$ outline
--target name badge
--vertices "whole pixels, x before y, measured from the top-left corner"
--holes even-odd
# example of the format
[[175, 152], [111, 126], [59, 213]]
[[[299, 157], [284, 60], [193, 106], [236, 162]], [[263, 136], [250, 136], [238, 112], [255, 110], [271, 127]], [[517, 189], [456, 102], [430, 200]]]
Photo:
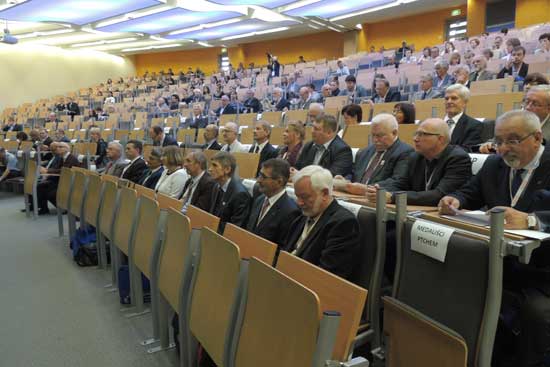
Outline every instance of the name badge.
[[430, 222], [418, 220], [413, 225], [411, 232], [411, 248], [412, 250], [423, 254], [444, 263], [445, 259], [449, 240], [455, 229]]
[[469, 154], [471, 160], [472, 166], [472, 175], [476, 175], [482, 167], [486, 160], [489, 156], [488, 154]]

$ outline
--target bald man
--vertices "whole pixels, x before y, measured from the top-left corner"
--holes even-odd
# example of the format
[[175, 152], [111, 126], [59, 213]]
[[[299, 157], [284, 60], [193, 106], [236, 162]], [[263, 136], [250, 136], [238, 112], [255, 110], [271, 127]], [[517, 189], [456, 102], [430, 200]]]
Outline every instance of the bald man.
[[434, 118], [426, 120], [419, 125], [414, 137], [414, 152], [408, 157], [408, 172], [389, 183], [381, 185], [377, 184], [367, 187], [367, 197], [371, 202], [376, 202], [376, 193], [379, 188], [387, 189], [386, 199], [387, 203], [395, 203], [394, 195], [395, 191], [407, 191], [407, 201], [408, 205], [437, 206], [442, 197], [459, 189], [470, 179], [472, 173], [470, 157], [462, 148], [449, 144], [450, 140], [449, 126], [441, 119]]

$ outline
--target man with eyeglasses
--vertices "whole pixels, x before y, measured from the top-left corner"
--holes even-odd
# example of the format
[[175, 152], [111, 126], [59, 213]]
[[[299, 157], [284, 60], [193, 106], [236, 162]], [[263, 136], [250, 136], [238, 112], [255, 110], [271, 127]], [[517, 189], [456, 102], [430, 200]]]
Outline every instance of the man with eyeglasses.
[[[495, 143], [498, 154], [489, 157], [479, 172], [465, 186], [442, 199], [439, 204], [440, 214], [454, 215], [459, 209], [475, 210], [485, 208], [501, 207], [505, 209], [505, 229], [528, 229], [550, 231], [550, 201], [547, 189], [550, 187], [550, 148], [545, 148], [542, 144], [543, 137], [538, 117], [531, 112], [517, 110], [508, 112], [498, 118], [495, 127]], [[519, 359], [510, 364], [516, 366], [542, 366], [544, 356], [550, 347], [550, 258], [550, 247], [543, 244], [540, 248], [534, 251], [530, 263], [522, 266], [512, 261], [505, 263], [504, 287], [518, 293], [516, 300], [520, 303], [513, 306], [514, 314], [519, 315], [520, 322], [518, 339], [514, 344], [520, 346], [513, 354]], [[504, 304], [502, 310], [506, 313], [512, 306]], [[495, 354], [504, 360], [508, 360], [513, 357], [500, 355]], [[502, 346], [501, 354], [506, 352]]]
[[277, 158], [273, 158], [262, 163], [261, 169], [258, 175], [257, 181], [261, 195], [256, 198], [251, 207], [250, 216], [246, 228], [247, 230], [280, 246], [284, 246], [284, 240], [289, 230], [290, 225], [301, 213], [295, 201], [286, 194], [286, 185], [290, 176], [290, 164], [285, 160]]
[[470, 157], [462, 148], [450, 144], [450, 135], [448, 125], [441, 119], [433, 118], [426, 120], [419, 125], [414, 137], [414, 146], [415, 152], [411, 153], [408, 159], [408, 172], [387, 183], [371, 185], [367, 187], [366, 195], [369, 201], [375, 202], [378, 189], [383, 188], [387, 191], [386, 196], [386, 203], [395, 203], [394, 192], [399, 191], [406, 191], [408, 205], [436, 206], [442, 197], [458, 189], [469, 180], [472, 174]]
[[[542, 143], [546, 145], [550, 140], [550, 85], [540, 85], [530, 88], [528, 92], [527, 92], [523, 101], [523, 109], [533, 113], [540, 119], [540, 125], [545, 142]], [[496, 148], [492, 140], [483, 144], [480, 148], [480, 153], [487, 154], [494, 153], [496, 152]]]

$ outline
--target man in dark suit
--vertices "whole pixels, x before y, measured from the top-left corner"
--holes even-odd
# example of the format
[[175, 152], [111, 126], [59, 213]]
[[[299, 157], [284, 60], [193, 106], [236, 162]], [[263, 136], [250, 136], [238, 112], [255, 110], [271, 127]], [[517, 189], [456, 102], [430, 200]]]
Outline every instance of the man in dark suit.
[[220, 151], [211, 158], [208, 171], [217, 184], [214, 188], [212, 194], [212, 204], [209, 211], [212, 214], [220, 218], [220, 224], [217, 231], [222, 234], [226, 223], [228, 222], [241, 227], [245, 226], [248, 218], [251, 198], [247, 190], [238, 178], [234, 177], [234, 173], [236, 168], [236, 160], [229, 152]]
[[141, 141], [133, 140], [129, 140], [126, 145], [125, 152], [126, 158], [130, 160], [130, 163], [122, 170], [121, 178], [126, 179], [134, 183], [138, 183], [146, 172], [147, 166], [144, 160], [141, 155], [142, 155], [143, 146]]
[[207, 168], [207, 159], [205, 154], [201, 151], [190, 151], [184, 159], [184, 166], [190, 177], [186, 183], [181, 198], [183, 202], [182, 212], [185, 214], [189, 205], [192, 205], [206, 211], [209, 211], [212, 205], [212, 201], [213, 191], [216, 183], [206, 170]]
[[449, 68], [449, 64], [447, 60], [443, 59], [439, 61], [434, 65], [435, 70], [435, 74], [433, 76], [433, 85], [435, 89], [440, 90], [445, 90], [449, 86], [455, 83], [454, 78], [450, 75], [448, 73]]
[[492, 80], [494, 76], [494, 73], [487, 70], [487, 59], [482, 55], [478, 55], [473, 58], [472, 63], [475, 69], [469, 74], [469, 78], [470, 82]]
[[162, 148], [158, 147], [152, 148], [152, 150], [147, 159], [147, 164], [148, 168], [147, 173], [143, 176], [139, 182], [143, 186], [154, 190], [164, 170], [162, 163]]
[[415, 150], [408, 158], [408, 173], [383, 186], [378, 184], [368, 186], [366, 195], [369, 201], [376, 202], [376, 193], [379, 188], [387, 189], [386, 198], [386, 203], [395, 203], [394, 191], [407, 191], [407, 201], [408, 205], [436, 206], [442, 197], [458, 189], [471, 178], [472, 173], [470, 157], [462, 148], [448, 144], [450, 140], [448, 127], [443, 120], [434, 118], [426, 120], [420, 124], [414, 138]]
[[94, 127], [89, 130], [90, 141], [96, 143], [97, 145], [96, 151], [95, 155], [96, 155], [95, 161], [96, 169], [99, 169], [104, 167], [106, 163], [107, 143], [103, 140], [101, 136], [101, 132], [100, 128]]
[[260, 154], [259, 164], [258, 165], [257, 174], [259, 174], [262, 163], [272, 158], [276, 158], [278, 154], [277, 149], [272, 146], [269, 142], [271, 131], [271, 125], [266, 121], [260, 120], [255, 123], [254, 133], [253, 131], [255, 143], [250, 147], [249, 152], [250, 153]]
[[211, 114], [216, 115], [214, 116], [220, 117], [220, 115], [227, 114], [235, 114], [237, 113], [235, 108], [230, 104], [230, 99], [227, 95], [223, 95], [221, 98], [221, 106], [217, 109], [215, 111], [211, 111]]
[[[57, 158], [50, 167], [40, 167], [40, 173], [44, 175], [59, 175], [63, 167], [70, 168], [74, 166], [80, 167], [81, 165], [77, 158], [70, 153], [70, 148], [69, 144], [62, 142], [53, 143], [53, 151]], [[58, 176], [46, 176], [45, 180], [40, 183], [37, 188], [37, 201], [39, 210], [37, 214], [42, 215], [49, 214], [48, 201], [50, 201], [56, 207], [56, 197], [59, 179]]]
[[353, 158], [351, 149], [337, 134], [337, 121], [333, 116], [327, 115], [323, 115], [313, 123], [312, 140], [305, 144], [299, 157], [296, 163], [296, 169], [301, 169], [309, 165], [319, 165], [329, 170], [334, 176], [339, 175], [345, 177], [352, 173]]
[[262, 107], [260, 102], [259, 99], [254, 96], [254, 92], [251, 88], [246, 91], [246, 98], [243, 104], [248, 113], [258, 113], [262, 111]]
[[67, 113], [71, 116], [71, 121], [74, 120], [74, 116], [76, 115], [80, 115], [80, 109], [77, 103], [73, 101], [73, 99], [69, 97], [68, 96], [67, 101], [68, 101], [66, 107], [68, 111]]
[[302, 215], [292, 222], [286, 238], [284, 250], [288, 251], [305, 260], [343, 278], [349, 279], [358, 263], [359, 247], [359, 225], [354, 215], [348, 210], [339, 205], [332, 197], [332, 188], [333, 180], [330, 171], [318, 166], [307, 166], [297, 173], [294, 178], [294, 187], [298, 205], [302, 211]]
[[222, 146], [219, 144], [217, 140], [219, 132], [218, 126], [214, 124], [210, 124], [206, 126], [206, 127], [203, 134], [204, 135], [204, 139], [206, 143], [203, 145], [203, 149], [206, 150], [220, 150]]
[[2, 131], [6, 132], [15, 131], [23, 131], [23, 129], [22, 125], [16, 123], [15, 119], [13, 116], [9, 116], [7, 120], [7, 123], [3, 126]]
[[369, 100], [373, 103], [380, 103], [399, 102], [401, 99], [401, 94], [397, 91], [392, 92], [390, 89], [390, 82], [386, 79], [377, 79], [375, 83], [375, 92], [374, 96]]
[[254, 201], [251, 208], [250, 215], [246, 228], [247, 230], [260, 236], [281, 246], [285, 245], [285, 238], [289, 231], [290, 224], [300, 215], [300, 211], [294, 200], [289, 197], [286, 192], [286, 185], [289, 179], [290, 173], [290, 166], [287, 161], [280, 159], [269, 159], [263, 163], [258, 176], [258, 183], [261, 194]]
[[49, 160], [53, 157], [52, 153], [49, 153], [51, 142], [52, 144], [53, 140], [49, 135], [48, 132], [45, 128], [41, 128], [40, 130], [39, 128], [38, 134], [39, 140], [34, 143], [33, 147], [36, 151], [38, 147], [39, 144], [40, 146], [40, 152], [44, 152], [41, 157], [42, 161], [44, 162]]
[[278, 111], [285, 111], [289, 109], [290, 109], [290, 102], [286, 99], [282, 97], [282, 89], [277, 87], [273, 89], [272, 98], [272, 106], [273, 104], [275, 110]]
[[387, 185], [394, 181], [400, 176], [406, 175], [407, 171], [407, 158], [413, 152], [413, 148], [398, 139], [398, 124], [394, 116], [389, 114], [379, 114], [373, 118], [371, 129], [372, 144], [368, 147], [359, 151], [356, 155], [351, 182], [346, 185], [343, 189], [350, 193], [358, 195], [364, 195], [367, 189], [367, 185], [372, 185], [377, 183], [382, 186]]
[[439, 98], [443, 98], [443, 93], [439, 90], [433, 89], [433, 77], [431, 74], [421, 75], [419, 84], [420, 88], [420, 91], [414, 94], [414, 101], [421, 100], [427, 100]]
[[167, 146], [178, 146], [178, 144], [176, 140], [170, 136], [165, 134], [163, 129], [161, 126], [155, 125], [156, 126], [152, 126], [149, 130], [149, 135], [153, 141], [153, 145], [156, 146], [166, 147]]
[[529, 65], [523, 62], [525, 55], [526, 51], [524, 47], [520, 46], [517, 46], [513, 49], [510, 60], [504, 68], [498, 73], [497, 78], [498, 79], [504, 78], [506, 76], [513, 76], [516, 81], [520, 81], [524, 80], [528, 73]]
[[470, 97], [470, 91], [464, 86], [460, 84], [455, 84], [448, 87], [445, 91], [445, 101], [446, 115], [444, 120], [449, 126], [451, 137], [450, 144], [459, 145], [467, 151], [478, 151], [479, 146], [482, 142], [481, 134], [482, 128], [482, 123], [464, 113], [467, 103]]
[[194, 105], [193, 103], [192, 116], [188, 119], [190, 120], [186, 121], [184, 127], [193, 128], [197, 129], [204, 128], [208, 125], [208, 117], [204, 115], [203, 114], [202, 108], [201, 104], [197, 103], [195, 103]]
[[[547, 190], [550, 186], [550, 149], [542, 145], [543, 138], [538, 117], [531, 112], [515, 110], [501, 115], [495, 123], [495, 143], [499, 154], [488, 157], [480, 171], [465, 186], [442, 199], [439, 204], [441, 214], [454, 215], [458, 209], [476, 210], [486, 208], [503, 207], [505, 211], [505, 228], [544, 230], [544, 221], [548, 220], [549, 196]], [[545, 355], [550, 347], [550, 258], [550, 249], [546, 243], [534, 251], [529, 265], [520, 264], [511, 257], [506, 259], [504, 271], [504, 288], [516, 294], [515, 300], [520, 304], [508, 305], [505, 296], [501, 310], [515, 309], [520, 321], [519, 336], [515, 327], [517, 337], [515, 350], [509, 355], [504, 351], [506, 347], [497, 345], [495, 357], [500, 360], [509, 359], [514, 361], [509, 366], [543, 366]], [[542, 211], [542, 222], [537, 214]]]

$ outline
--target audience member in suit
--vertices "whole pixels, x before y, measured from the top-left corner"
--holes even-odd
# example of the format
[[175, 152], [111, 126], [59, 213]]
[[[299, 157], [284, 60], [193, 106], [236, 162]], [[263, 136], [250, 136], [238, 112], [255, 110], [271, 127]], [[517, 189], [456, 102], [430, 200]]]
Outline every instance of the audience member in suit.
[[208, 117], [204, 115], [203, 114], [202, 108], [201, 104], [197, 103], [193, 104], [191, 119], [190, 117], [188, 121], [186, 121], [184, 127], [193, 128], [197, 129], [204, 128], [208, 125]]
[[65, 135], [65, 133], [64, 129], [57, 129], [55, 132], [55, 141], [59, 142], [63, 142], [70, 143], [70, 139]]
[[395, 191], [407, 191], [407, 201], [408, 205], [436, 206], [442, 197], [458, 189], [469, 180], [472, 174], [470, 156], [461, 148], [450, 144], [450, 135], [448, 125], [441, 119], [433, 118], [426, 120], [420, 124], [414, 138], [415, 152], [410, 154], [407, 162], [408, 170], [406, 175], [400, 176], [384, 185], [375, 184], [367, 187], [366, 197], [372, 202], [376, 202], [376, 193], [379, 188], [383, 188], [387, 191], [386, 196], [387, 203], [395, 203]]
[[380, 103], [399, 102], [401, 99], [401, 94], [397, 91], [392, 92], [390, 89], [390, 82], [386, 79], [377, 79], [375, 82], [375, 93], [369, 101], [372, 104], [376, 103]]
[[207, 125], [203, 133], [204, 139], [206, 143], [203, 145], [203, 149], [206, 150], [219, 150], [223, 147], [217, 142], [219, 131], [218, 126], [214, 124], [211, 124]]
[[495, 75], [494, 73], [487, 70], [487, 59], [483, 55], [479, 55], [474, 57], [472, 62], [474, 69], [469, 75], [470, 82], [490, 80], [494, 79]]
[[260, 102], [259, 99], [254, 96], [254, 92], [251, 88], [246, 91], [246, 98], [243, 104], [245, 109], [250, 113], [258, 113], [262, 111], [262, 107]]
[[334, 79], [329, 83], [331, 91], [331, 95], [334, 96], [339, 96], [340, 94], [339, 83], [338, 79]]
[[306, 110], [309, 109], [310, 105], [315, 102], [312, 98], [311, 94], [308, 87], [304, 86], [300, 88], [299, 93], [300, 98], [299, 98], [297, 106], [297, 109], [302, 109]]
[[215, 111], [211, 111], [211, 114], [218, 117], [221, 115], [226, 114], [235, 114], [237, 113], [235, 108], [230, 104], [230, 98], [226, 95], [225, 95], [221, 97], [221, 106], [217, 109]]
[[415, 105], [410, 103], [404, 102], [400, 102], [395, 105], [392, 113], [396, 120], [399, 125], [404, 124], [416, 124], [416, 114]]
[[154, 125], [156, 126], [152, 126], [149, 130], [149, 135], [153, 141], [153, 145], [156, 146], [164, 147], [169, 146], [178, 146], [178, 144], [176, 140], [170, 136], [165, 134], [163, 128], [158, 125]]
[[297, 203], [303, 214], [293, 221], [288, 232], [283, 249], [294, 254], [299, 257], [332, 273], [344, 278], [349, 279], [353, 272], [355, 267], [359, 265], [359, 225], [356, 218], [350, 211], [339, 205], [337, 201], [332, 197], [333, 180], [332, 175], [328, 170], [318, 166], [308, 166], [296, 173], [293, 180]]
[[469, 78], [470, 72], [469, 67], [460, 65], [454, 69], [453, 74], [454, 79], [456, 84], [460, 84], [468, 88], [469, 90], [470, 86], [470, 82]]
[[510, 60], [507, 63], [505, 67], [501, 69], [497, 76], [498, 79], [504, 78], [506, 76], [513, 76], [516, 81], [520, 81], [524, 80], [528, 73], [529, 65], [523, 62], [525, 55], [526, 51], [524, 47], [520, 46], [517, 46], [513, 49]]
[[361, 98], [367, 97], [367, 91], [362, 85], [357, 85], [355, 76], [349, 75], [345, 78], [346, 88], [340, 91], [339, 96], [349, 96], [352, 103], [358, 103]]
[[332, 94], [331, 89], [329, 84], [324, 84], [321, 88], [321, 93], [320, 97], [318, 101], [320, 103], [325, 104], [325, 103], [327, 99], [328, 98], [332, 97]]
[[276, 158], [278, 154], [277, 149], [272, 146], [269, 142], [271, 131], [271, 127], [270, 123], [266, 121], [260, 120], [255, 123], [254, 132], [254, 144], [250, 147], [249, 152], [250, 153], [260, 154], [259, 164], [258, 165], [257, 174], [259, 174], [262, 163], [272, 158]]
[[482, 142], [481, 136], [482, 126], [481, 122], [465, 114], [464, 111], [470, 97], [470, 91], [464, 86], [460, 84], [454, 84], [446, 89], [445, 94], [445, 101], [446, 115], [444, 120], [449, 126], [451, 137], [450, 144], [459, 145], [467, 151], [477, 151], [479, 146]]
[[[495, 143], [499, 154], [488, 157], [482, 168], [466, 185], [442, 199], [439, 204], [440, 213], [454, 215], [456, 210], [461, 209], [474, 210], [498, 207], [505, 208], [505, 229], [543, 229], [537, 215], [537, 211], [547, 211], [550, 206], [546, 189], [550, 188], [550, 148], [542, 146], [543, 137], [538, 117], [531, 112], [516, 110], [501, 115], [495, 123]], [[505, 263], [504, 288], [516, 293], [515, 300], [521, 304], [506, 304], [508, 297], [503, 298], [502, 310], [515, 309], [520, 322], [517, 338], [513, 344], [516, 350], [510, 351], [510, 346], [497, 345], [495, 356], [501, 363], [507, 360], [510, 366], [544, 366], [544, 358], [550, 347], [550, 272], [550, 249], [544, 245], [533, 252], [530, 263], [526, 265], [518, 263], [516, 259], [507, 258]]]
[[188, 153], [184, 160], [184, 166], [190, 178], [186, 183], [181, 198], [183, 202], [182, 211], [185, 214], [189, 205], [192, 205], [206, 211], [209, 211], [212, 205], [212, 201], [213, 191], [216, 183], [207, 171], [207, 159], [205, 154], [201, 151], [196, 150]]
[[314, 122], [324, 114], [324, 108], [323, 104], [315, 102], [309, 105], [309, 108], [307, 114], [307, 121], [305, 122], [305, 126], [312, 126]]
[[423, 100], [427, 100], [439, 98], [443, 97], [442, 91], [433, 88], [433, 82], [434, 80], [432, 74], [425, 74], [420, 77], [420, 91], [414, 94], [413, 101]]
[[211, 158], [208, 170], [211, 176], [217, 183], [212, 192], [212, 204], [209, 212], [214, 215], [220, 218], [220, 224], [218, 228], [218, 233], [223, 233], [226, 223], [231, 223], [241, 227], [245, 227], [249, 214], [251, 197], [247, 190], [238, 178], [234, 176], [236, 165], [236, 161], [233, 155], [229, 154], [228, 152], [220, 151]]
[[238, 152], [248, 152], [248, 149], [239, 142], [237, 138], [238, 136], [238, 127], [236, 123], [232, 122], [227, 122], [223, 128], [222, 132], [223, 140], [225, 144], [222, 146], [221, 151], [229, 152], [233, 153]]
[[50, 146], [53, 141], [53, 139], [49, 136], [48, 131], [44, 128], [40, 128], [38, 131], [38, 140], [34, 131], [30, 131], [31, 139], [36, 142], [33, 146], [33, 149], [38, 150], [38, 145], [41, 152], [46, 152], [42, 154], [41, 158], [43, 162], [48, 161], [53, 157], [52, 153], [48, 152], [50, 150]]
[[146, 174], [142, 178], [139, 183], [143, 186], [150, 189], [154, 190], [164, 170], [161, 157], [162, 157], [162, 148], [156, 147], [151, 150], [151, 152], [147, 158], [147, 163], [148, 169]]
[[280, 159], [269, 159], [263, 163], [257, 179], [259, 190], [261, 194], [252, 203], [250, 214], [246, 228], [247, 230], [275, 243], [281, 247], [285, 245], [285, 238], [288, 233], [290, 224], [300, 215], [300, 211], [295, 201], [288, 196], [286, 192], [286, 185], [289, 179], [290, 173], [290, 166], [287, 161]]
[[337, 134], [337, 121], [333, 116], [323, 115], [313, 124], [312, 141], [305, 144], [300, 155], [296, 163], [296, 168], [298, 170], [310, 165], [318, 165], [329, 170], [334, 176], [339, 175], [346, 177], [352, 173], [353, 158], [351, 149]]
[[287, 124], [283, 133], [283, 141], [284, 145], [279, 149], [278, 158], [280, 158], [287, 161], [291, 167], [295, 166], [298, 156], [302, 148], [305, 137], [305, 130], [303, 125], [299, 122], [293, 121], [287, 122]]
[[[56, 142], [54, 146], [54, 154], [58, 157], [57, 164], [49, 168], [44, 167], [40, 167], [40, 174], [60, 174], [63, 167], [70, 168], [74, 166], [80, 167], [80, 163], [76, 157], [70, 153], [70, 145], [63, 142]], [[50, 177], [46, 177], [46, 179], [38, 185], [37, 190], [38, 215], [49, 214], [48, 201], [50, 201], [56, 207], [56, 196], [58, 184], [58, 178], [50, 179]]]
[[272, 96], [272, 105], [275, 111], [286, 111], [291, 108], [290, 107], [290, 102], [286, 99], [282, 97], [283, 90], [277, 87], [273, 89]]
[[15, 118], [11, 116], [9, 117], [8, 118], [7, 123], [3, 126], [2, 131], [4, 132], [19, 131], [23, 131], [23, 129], [22, 125], [16, 123]]
[[74, 116], [76, 115], [80, 115], [80, 109], [77, 103], [73, 101], [73, 99], [69, 97], [67, 99], [68, 101], [66, 107], [68, 112], [67, 112], [71, 117], [71, 121], [74, 120]]
[[398, 179], [399, 177], [407, 175], [407, 158], [413, 151], [412, 147], [398, 139], [398, 125], [395, 117], [389, 114], [379, 114], [372, 119], [371, 132], [372, 144], [366, 148], [359, 151], [356, 156], [351, 182], [342, 187], [347, 192], [358, 195], [366, 195], [368, 185], [372, 185], [377, 184], [383, 187]]
[[95, 127], [90, 129], [89, 134], [91, 142], [95, 142], [97, 145], [95, 156], [96, 155], [95, 161], [96, 169], [104, 168], [106, 161], [107, 147], [107, 143], [102, 139], [101, 134], [101, 130]]
[[455, 83], [454, 78], [448, 74], [449, 66], [448, 61], [444, 60], [439, 60], [435, 65], [435, 73], [433, 76], [433, 85], [437, 90], [442, 91], [446, 89], [449, 86]]
[[107, 175], [111, 175], [113, 176], [120, 177], [124, 168], [125, 168], [128, 163], [122, 155], [123, 149], [121, 144], [113, 141], [108, 143], [107, 147], [106, 152], [107, 161], [105, 167], [102, 172]]
[[147, 169], [147, 165], [141, 155], [142, 155], [143, 146], [141, 141], [133, 140], [129, 140], [126, 145], [125, 150], [125, 154], [126, 158], [130, 160], [130, 163], [124, 167], [122, 171], [121, 178], [126, 179], [134, 183], [138, 183], [145, 173]]

